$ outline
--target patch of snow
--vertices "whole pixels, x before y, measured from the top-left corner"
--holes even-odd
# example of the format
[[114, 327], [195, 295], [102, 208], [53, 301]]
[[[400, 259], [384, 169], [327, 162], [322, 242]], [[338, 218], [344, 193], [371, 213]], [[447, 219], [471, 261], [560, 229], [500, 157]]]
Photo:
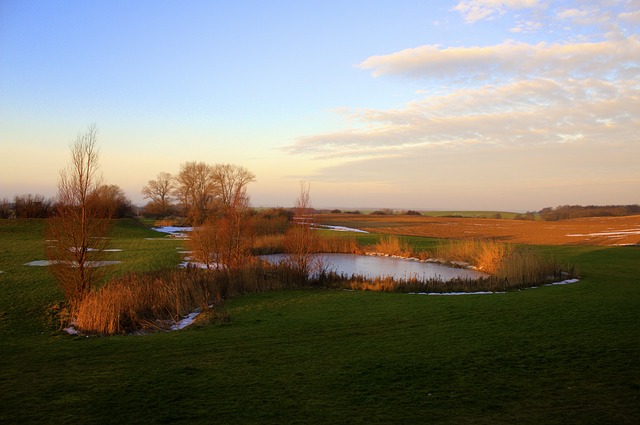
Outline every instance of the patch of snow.
[[543, 285], [541, 286], [553, 286], [570, 284], [575, 283], [579, 281], [579, 279], [567, 279], [567, 280], [556, 282], [551, 283]]
[[369, 232], [364, 230], [346, 227], [344, 226], [319, 225], [318, 225], [314, 227], [321, 230], [328, 230], [346, 232], [366, 233], [370, 233]]
[[410, 294], [414, 294], [421, 295], [440, 296], [447, 296], [470, 295], [480, 295], [499, 294], [503, 294], [506, 292], [494, 292], [482, 291], [478, 291], [476, 292], [455, 292], [441, 293], [433, 292], [425, 293], [427, 292], [413, 293]]
[[593, 237], [597, 236], [616, 237], [622, 237], [630, 235], [640, 235], [640, 229], [625, 229], [627, 230], [622, 230], [610, 232], [599, 232], [583, 234], [567, 234], [566, 237]]
[[[120, 252], [123, 250], [121, 249], [105, 249], [100, 251], [104, 252]], [[76, 252], [80, 250], [76, 247], [71, 247], [68, 249], [72, 252]], [[86, 251], [90, 252], [99, 251], [93, 248], [87, 248]]]
[[[428, 292], [417, 292], [419, 293], [412, 292], [408, 294], [419, 295], [444, 296], [471, 295], [481, 295], [500, 294], [504, 294], [507, 292], [499, 292], [481, 291], [476, 292], [450, 292], [446, 293]], [[543, 286], [554, 286], [570, 284], [576, 283], [580, 279], [567, 279], [567, 280], [556, 282], [551, 283], [542, 285]], [[525, 289], [533, 289], [538, 288], [538, 286], [533, 286]]]
[[79, 335], [79, 332], [75, 329], [73, 325], [71, 325], [68, 327], [63, 329], [63, 331], [68, 333], [70, 335]]
[[[113, 265], [122, 263], [119, 261], [88, 261], [85, 263], [87, 267], [99, 267]], [[49, 266], [55, 262], [48, 260], [36, 260], [23, 264], [29, 266], [39, 266], [37, 267]], [[77, 263], [73, 262], [68, 263], [73, 266], [77, 266]]]
[[184, 317], [184, 318], [175, 324], [170, 327], [170, 330], [179, 330], [185, 328], [185, 327], [190, 325], [194, 322], [196, 318], [201, 312], [199, 309]]
[[193, 227], [189, 227], [167, 226], [161, 227], [155, 227], [151, 229], [161, 233], [167, 233], [169, 236], [177, 238], [187, 238], [186, 232], [191, 232], [193, 229]]

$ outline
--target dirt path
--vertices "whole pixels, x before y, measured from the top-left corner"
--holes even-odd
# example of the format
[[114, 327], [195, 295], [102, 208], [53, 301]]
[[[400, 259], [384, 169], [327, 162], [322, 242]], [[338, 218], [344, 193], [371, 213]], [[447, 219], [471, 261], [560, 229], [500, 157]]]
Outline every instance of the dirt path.
[[600, 245], [604, 246], [640, 244], [640, 215], [621, 217], [587, 218], [559, 221], [529, 221], [498, 219], [458, 218], [411, 216], [379, 216], [336, 214], [319, 215], [317, 219], [318, 223], [333, 224], [338, 223], [342, 225], [380, 233], [434, 237], [439, 238], [496, 238], [510, 242], [518, 243], [560, 245]]

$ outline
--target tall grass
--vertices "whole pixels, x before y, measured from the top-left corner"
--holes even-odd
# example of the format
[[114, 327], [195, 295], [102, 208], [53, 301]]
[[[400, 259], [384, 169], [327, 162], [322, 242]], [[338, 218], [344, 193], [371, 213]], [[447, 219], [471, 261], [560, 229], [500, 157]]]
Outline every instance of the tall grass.
[[204, 270], [193, 268], [181, 269], [157, 273], [143, 273], [131, 274], [113, 280], [99, 289], [91, 292], [79, 302], [71, 313], [76, 329], [86, 333], [113, 334], [132, 332], [140, 330], [156, 330], [168, 328], [181, 318], [198, 308], [203, 310], [217, 306], [225, 299], [242, 294], [305, 286], [308, 282], [306, 276], [302, 276], [285, 264], [275, 265], [256, 263], [237, 270]]
[[[321, 272], [318, 277], [319, 283], [325, 286], [344, 289], [391, 292], [462, 292], [515, 290], [554, 282], [575, 277], [577, 272], [571, 267], [564, 270], [554, 259], [544, 256], [530, 248], [524, 247], [517, 247], [493, 240], [460, 240], [441, 245], [436, 252], [436, 256], [449, 262], [456, 262], [470, 264], [488, 275], [477, 279], [461, 278], [446, 281], [436, 278], [422, 279], [415, 277], [404, 279], [395, 279], [391, 277], [380, 277], [372, 279], [361, 275], [349, 276], [332, 272]], [[402, 251], [397, 249], [396, 241], [385, 238], [379, 243], [378, 249], [393, 253]]]
[[394, 236], [385, 236], [380, 239], [373, 247], [374, 253], [392, 256], [407, 257], [413, 256], [413, 251], [409, 245], [406, 241], [401, 241], [398, 237]]
[[[356, 239], [352, 237], [320, 236], [315, 242], [315, 252], [330, 253], [361, 253], [362, 249], [359, 247]], [[285, 252], [285, 235], [281, 234], [271, 234], [267, 235], [259, 236], [254, 239], [252, 251], [255, 255], [261, 255], [281, 253]]]

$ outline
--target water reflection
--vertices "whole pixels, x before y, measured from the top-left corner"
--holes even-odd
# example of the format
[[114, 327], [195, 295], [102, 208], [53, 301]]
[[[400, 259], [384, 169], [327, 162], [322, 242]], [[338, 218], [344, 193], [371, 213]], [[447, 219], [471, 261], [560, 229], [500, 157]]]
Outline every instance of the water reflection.
[[[475, 279], [488, 276], [486, 274], [472, 270], [453, 268], [439, 264], [399, 258], [348, 254], [313, 254], [313, 261], [322, 265], [325, 270], [347, 275], [362, 275], [372, 279], [378, 277], [392, 277], [396, 279], [407, 279], [414, 278], [425, 280], [436, 278], [445, 281], [457, 278]], [[260, 257], [265, 260], [275, 264], [286, 258], [285, 254], [273, 254]]]

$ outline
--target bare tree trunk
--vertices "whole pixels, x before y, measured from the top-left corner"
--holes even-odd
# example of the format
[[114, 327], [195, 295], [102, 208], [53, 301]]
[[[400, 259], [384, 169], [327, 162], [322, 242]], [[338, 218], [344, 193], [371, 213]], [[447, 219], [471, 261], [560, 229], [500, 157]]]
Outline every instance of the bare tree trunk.
[[47, 252], [49, 259], [52, 263], [50, 270], [58, 282], [65, 296], [72, 304], [85, 296], [100, 277], [99, 269], [96, 262], [99, 258], [108, 241], [106, 237], [109, 229], [110, 215], [104, 211], [100, 211], [98, 206], [92, 204], [92, 195], [102, 183], [98, 174], [99, 162], [99, 154], [97, 146], [97, 130], [93, 124], [85, 133], [79, 134], [71, 149], [72, 159], [67, 169], [61, 171], [58, 186], [58, 196], [55, 216], [49, 220], [47, 228], [49, 248]]
[[307, 276], [311, 271], [312, 265], [311, 260], [312, 254], [316, 253], [318, 245], [318, 238], [314, 228], [314, 222], [313, 211], [311, 207], [310, 194], [310, 183], [302, 181], [300, 184], [300, 191], [294, 207], [293, 225], [287, 231], [285, 235], [285, 250], [288, 254], [288, 261], [290, 265], [302, 275]]

